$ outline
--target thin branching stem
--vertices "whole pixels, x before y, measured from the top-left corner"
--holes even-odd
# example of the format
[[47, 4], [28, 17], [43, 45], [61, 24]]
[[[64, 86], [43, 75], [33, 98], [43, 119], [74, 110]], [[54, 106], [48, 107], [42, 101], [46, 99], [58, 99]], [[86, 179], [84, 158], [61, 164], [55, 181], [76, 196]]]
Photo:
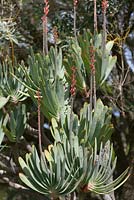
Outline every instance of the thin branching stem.
[[47, 20], [47, 16], [45, 21], [44, 19], [43, 24], [43, 54], [46, 55], [48, 54], [48, 41], [47, 30], [47, 26], [46, 22]]
[[[89, 109], [91, 113], [92, 111], [93, 105], [95, 110], [96, 105], [96, 82], [95, 71], [96, 73], [95, 66], [95, 54], [94, 45], [93, 45], [91, 46], [90, 47], [90, 68], [91, 72], [90, 79], [90, 105]], [[95, 35], [97, 32], [97, 9], [96, 0], [94, 0], [94, 37], [95, 39]]]
[[102, 47], [103, 55], [105, 55], [105, 51], [106, 41], [107, 36], [106, 23], [106, 12], [108, 4], [108, 1], [107, 0], [103, 0], [102, 3], [102, 7], [103, 21], [103, 28], [102, 43]]
[[94, 98], [94, 109], [96, 106], [96, 78], [94, 73], [93, 76], [93, 86]]
[[57, 49], [57, 45], [58, 37], [58, 33], [57, 26], [54, 26], [53, 31], [54, 42], [55, 44], [55, 49]]
[[[71, 89], [70, 87], [71, 99], [70, 97], [71, 104], [70, 119], [70, 123], [69, 136], [70, 146], [72, 147], [72, 135], [73, 121], [73, 110], [74, 100], [76, 93], [76, 67], [74, 66], [71, 67], [72, 72], [71, 79]], [[72, 152], [72, 148], [71, 149], [71, 154]]]
[[96, 0], [94, 0], [94, 33], [97, 33], [97, 7]]
[[123, 43], [122, 40], [120, 45], [121, 47], [121, 70], [122, 72], [120, 78], [121, 76], [120, 81], [120, 85], [119, 86], [120, 92], [120, 96], [121, 108], [122, 116], [125, 117], [124, 107], [123, 92], [123, 81], [125, 74], [125, 69], [124, 71], [125, 67], [124, 65], [123, 50]]
[[76, 6], [74, 4], [74, 36], [77, 41], [77, 37], [76, 24]]
[[[45, 54], [48, 55], [48, 36], [47, 27], [47, 23], [45, 23]], [[47, 18], [46, 16], [46, 20], [47, 22]]]
[[40, 91], [37, 92], [38, 100], [38, 134], [39, 146], [40, 156], [42, 153], [42, 145], [41, 132], [41, 113], [40, 108], [41, 104]]
[[102, 41], [102, 45], [103, 55], [104, 55], [106, 43], [106, 36], [107, 38], [106, 33], [106, 15], [107, 14], [103, 13], [103, 32]]
[[[95, 65], [95, 61], [96, 63], [95, 56], [95, 50], [93, 45], [91, 45], [90, 48], [90, 65], [91, 75], [92, 79], [90, 80], [91, 94], [90, 98], [94, 99], [93, 100], [93, 102], [92, 102], [94, 106], [95, 109], [96, 105], [96, 85], [95, 72], [96, 74]], [[92, 80], [92, 84], [91, 82]]]
[[43, 54], [45, 54], [45, 24], [44, 20], [42, 24], [43, 26]]
[[[71, 106], [70, 119], [70, 124], [69, 135], [69, 139], [70, 145], [72, 148], [72, 135], [73, 121], [73, 110], [74, 100], [74, 96], [71, 96]], [[71, 150], [72, 152], [72, 149]]]
[[44, 11], [44, 16], [42, 17], [43, 25], [43, 54], [47, 55], [48, 53], [48, 30], [47, 30], [48, 16], [47, 18], [49, 11], [49, 1], [48, 0], [44, 0], [45, 4]]
[[15, 58], [14, 53], [14, 47], [13, 42], [14, 41], [10, 40], [11, 48], [11, 52], [12, 62], [12, 66], [14, 66], [14, 56]]
[[[91, 114], [92, 111], [92, 105], [93, 91], [93, 77], [91, 73], [90, 78], [90, 108], [89, 109]], [[92, 121], [92, 117], [90, 117], [91, 123]], [[91, 116], [92, 116], [93, 115], [91, 115]]]

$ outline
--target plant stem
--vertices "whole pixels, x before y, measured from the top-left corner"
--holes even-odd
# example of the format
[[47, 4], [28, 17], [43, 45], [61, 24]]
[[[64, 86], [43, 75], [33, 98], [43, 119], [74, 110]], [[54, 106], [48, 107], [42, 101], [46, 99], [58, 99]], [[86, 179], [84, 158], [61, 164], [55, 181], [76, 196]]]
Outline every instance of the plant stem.
[[44, 32], [45, 28], [45, 24], [43, 20], [42, 26], [43, 24], [43, 54], [45, 54], [45, 30]]
[[[96, 0], [94, 0], [94, 36], [95, 38], [95, 34], [97, 33], [97, 9]], [[94, 99], [94, 109], [96, 106], [96, 82], [95, 71], [93, 74], [93, 85]]]
[[77, 39], [76, 26], [76, 5], [74, 5], [74, 34], [76, 41]]
[[94, 33], [97, 32], [97, 13], [96, 0], [94, 0]]
[[[71, 96], [70, 129], [69, 129], [69, 141], [70, 141], [70, 145], [72, 147], [72, 127], [73, 127], [73, 104], [74, 104], [74, 96]], [[72, 149], [72, 148], [71, 148]], [[72, 151], [72, 150], [71, 151]]]
[[11, 52], [12, 62], [12, 66], [14, 66], [14, 46], [12, 41], [10, 39], [11, 48]]
[[49, 11], [49, 1], [48, 0], [44, 0], [45, 5], [44, 10], [44, 16], [42, 17], [43, 25], [43, 54], [47, 55], [48, 53], [48, 33], [47, 26], [48, 18], [47, 18]]
[[47, 16], [45, 20], [43, 20], [43, 54], [46, 55], [48, 54], [48, 42], [47, 29], [47, 22], [46, 24], [47, 20]]
[[[92, 105], [93, 91], [93, 82], [92, 78], [93, 80], [92, 74], [91, 72], [90, 79], [90, 105], [89, 103], [90, 107], [89, 109], [91, 114], [92, 111]], [[92, 113], [90, 119], [91, 121], [92, 123]]]
[[96, 81], [95, 74], [93, 74], [93, 86], [94, 98], [94, 110], [96, 106]]
[[41, 138], [41, 114], [40, 109], [41, 101], [40, 97], [40, 93], [38, 90], [37, 94], [38, 98], [38, 136], [39, 142], [39, 146], [40, 156], [42, 153], [42, 146], [41, 143], [42, 145]]
[[125, 75], [124, 70], [125, 72], [124, 68], [125, 70], [123, 55], [123, 43], [122, 40], [120, 45], [121, 47], [120, 51], [121, 49], [121, 72], [122, 70], [120, 81], [120, 94], [121, 108], [121, 112], [123, 117], [125, 117], [124, 107], [123, 92], [123, 88], [124, 80], [123, 80]]
[[104, 0], [102, 2], [102, 6], [103, 20], [103, 28], [102, 41], [102, 46], [103, 56], [105, 53], [106, 39], [107, 38], [106, 25], [106, 16], [107, 2], [108, 1]]

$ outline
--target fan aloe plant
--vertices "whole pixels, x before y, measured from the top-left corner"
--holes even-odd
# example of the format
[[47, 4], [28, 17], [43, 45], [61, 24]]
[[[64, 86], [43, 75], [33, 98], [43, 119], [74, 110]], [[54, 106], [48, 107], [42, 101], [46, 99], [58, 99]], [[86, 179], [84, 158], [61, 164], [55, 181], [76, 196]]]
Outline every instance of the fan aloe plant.
[[[111, 113], [110, 108], [104, 105], [100, 99], [98, 99], [96, 106], [96, 107], [94, 110], [90, 110], [90, 104], [85, 103], [83, 107], [80, 112], [80, 117], [72, 112], [73, 118], [72, 116], [72, 121], [70, 121], [70, 114], [71, 110], [69, 106], [68, 111], [66, 115], [64, 123], [61, 125], [63, 130], [65, 130], [65, 131], [69, 139], [69, 135], [70, 123], [72, 124], [72, 130], [76, 136], [77, 134], [80, 142], [80, 143], [84, 143], [83, 142], [91, 145], [92, 146], [94, 145], [94, 141], [96, 137], [97, 139], [98, 146], [101, 142], [105, 142], [104, 143], [109, 139], [110, 139], [113, 129], [113, 125], [111, 123]], [[55, 132], [58, 127], [58, 124], [55, 119], [52, 119], [52, 123], [53, 125], [52, 129], [52, 133]]]
[[[27, 93], [27, 89], [19, 82], [12, 76], [14, 75], [18, 76], [19, 71], [20, 69], [16, 61], [14, 65], [12, 65], [12, 60], [11, 62], [10, 58], [6, 58], [8, 59], [4, 62], [1, 62], [0, 65], [0, 93], [1, 103], [3, 102], [3, 107], [8, 101], [12, 102], [16, 104], [20, 101], [23, 101], [28, 97], [22, 93]], [[0, 108], [2, 108], [2, 103], [0, 106]], [[21, 79], [22, 80], [24, 77]]]
[[89, 75], [91, 71], [90, 67], [89, 67], [92, 61], [91, 62], [90, 56], [89, 47], [94, 44], [95, 50], [95, 62], [96, 60], [95, 68], [96, 72], [95, 74], [96, 78], [97, 88], [102, 86], [102, 85], [108, 77], [110, 73], [115, 65], [117, 59], [116, 56], [112, 56], [111, 54], [111, 50], [113, 46], [114, 42], [115, 41], [109, 41], [106, 43], [105, 52], [105, 57], [104, 55], [102, 47], [102, 35], [100, 34], [96, 34], [95, 37], [87, 30], [88, 31], [84, 31], [84, 34], [78, 36], [78, 41], [72, 38], [70, 42], [68, 53], [64, 60], [65, 67], [68, 73], [67, 77], [70, 77], [71, 73], [70, 66], [76, 66], [77, 68], [77, 74], [76, 78], [77, 82], [77, 85], [80, 91], [82, 91], [88, 88], [88, 83]]
[[2, 146], [2, 142], [4, 138], [5, 132], [4, 134], [3, 126], [6, 126], [8, 119], [8, 115], [7, 115], [4, 117], [3, 118], [1, 111], [0, 114], [0, 150]]
[[97, 142], [95, 141], [94, 149], [85, 147], [85, 145], [80, 145], [79, 141], [77, 136], [73, 135], [71, 145], [67, 138], [65, 133], [61, 141], [55, 142], [53, 146], [49, 146], [49, 150], [45, 150], [39, 159], [35, 146], [30, 154], [26, 154], [26, 162], [20, 156], [19, 162], [23, 170], [24, 174], [20, 173], [19, 175], [21, 180], [29, 187], [34, 190], [38, 192], [46, 195], [51, 198], [55, 199], [59, 197], [64, 197], [72, 192], [76, 190], [77, 192], [82, 193], [88, 192], [92, 191], [99, 194], [105, 194], [110, 192], [116, 189], [126, 181], [129, 177], [127, 168], [118, 178], [113, 181], [109, 181], [113, 174], [116, 164], [116, 158], [114, 159], [112, 165], [112, 158], [113, 148], [108, 141], [104, 147], [102, 143], [98, 152], [97, 146]]
[[[24, 159], [20, 155], [19, 161], [22, 171], [19, 175], [20, 179], [25, 185], [33, 190], [46, 196], [51, 199], [72, 199], [71, 195], [75, 193], [79, 199], [84, 199], [85, 193], [92, 192], [99, 194], [108, 194], [112, 192], [122, 185], [129, 177], [129, 167], [118, 177], [113, 180], [117, 159], [113, 152], [113, 146], [110, 142], [113, 126], [111, 123], [111, 110], [108, 106], [104, 105], [100, 98], [96, 102], [96, 89], [103, 89], [103, 85], [108, 78], [116, 62], [116, 56], [112, 56], [111, 52], [114, 42], [112, 41], [106, 41], [106, 23], [103, 29], [103, 34], [97, 34], [97, 26], [93, 36], [88, 30], [84, 31], [82, 35], [77, 35], [76, 26], [76, 6], [79, 2], [74, 0], [74, 26], [75, 38], [68, 38], [68, 47], [64, 53], [64, 47], [58, 47], [57, 39], [58, 35], [56, 32], [55, 47], [51, 47], [48, 51], [47, 36], [47, 16], [49, 12], [49, 1], [45, 0], [45, 7], [44, 9], [46, 20], [43, 16], [43, 34], [46, 34], [45, 43], [43, 37], [43, 45], [46, 45], [46, 53], [43, 46], [43, 53], [35, 53], [32, 49], [27, 61], [18, 64], [12, 55], [12, 61], [8, 58], [3, 62], [0, 63], [0, 148], [5, 135], [12, 144], [20, 142], [26, 127], [26, 105], [21, 103], [28, 97], [32, 99], [38, 110], [38, 125], [38, 130], [35, 130], [39, 137], [39, 155], [37, 147], [33, 144], [31, 152], [26, 154]], [[18, 43], [15, 37], [14, 23], [3, 23], [0, 19], [0, 25], [2, 28], [0, 40], [10, 41], [12, 48], [12, 53], [14, 55], [13, 43]], [[50, 131], [53, 141], [44, 151], [42, 145], [42, 136], [41, 132], [43, 130], [44, 116], [46, 117], [50, 124]], [[76, 99], [78, 94], [86, 99], [80, 111], [77, 115], [74, 108], [75, 97]], [[15, 151], [14, 160], [17, 167], [16, 157], [18, 158]], [[19, 149], [17, 144], [15, 149]]]
[[26, 87], [30, 96], [36, 104], [37, 106], [37, 91], [40, 90], [41, 96], [41, 109], [44, 115], [50, 120], [54, 117], [55, 118], [59, 121], [59, 119], [63, 119], [64, 117], [64, 113], [66, 112], [66, 108], [68, 104], [69, 96], [69, 87], [64, 75], [65, 71], [64, 67], [62, 63], [62, 53], [61, 49], [53, 48], [53, 46], [50, 50], [49, 54], [46, 56], [39, 54], [39, 53], [35, 55], [31, 49], [31, 55], [28, 60], [29, 72], [27, 69], [22, 63], [21, 67], [21, 70], [19, 74], [19, 77], [23, 77], [27, 78], [23, 81], [19, 78], [15, 76], [19, 81], [22, 85]]
[[[110, 138], [111, 130], [109, 133], [110, 125], [109, 118], [107, 113], [108, 108], [104, 106], [102, 102], [99, 99], [95, 110], [88, 113], [88, 105], [84, 105], [84, 107], [81, 111], [80, 119], [78, 119], [78, 116], [74, 115], [74, 119], [71, 134], [71, 141], [69, 135], [70, 133], [69, 126], [71, 122], [67, 120], [67, 114], [64, 124], [60, 127], [57, 121], [53, 117], [52, 122], [51, 132], [55, 140], [54, 145], [50, 145], [47, 150], [41, 153], [41, 157], [39, 157], [37, 151], [35, 147], [32, 148], [32, 152], [30, 154], [26, 154], [26, 162], [20, 156], [19, 162], [24, 173], [20, 173], [20, 178], [26, 185], [32, 189], [49, 197], [55, 199], [59, 197], [63, 198], [67, 195], [75, 191], [80, 195], [91, 191], [100, 194], [104, 194], [112, 192], [120, 186], [127, 180], [129, 176], [128, 172], [129, 168], [124, 171], [119, 177], [112, 181], [113, 174], [116, 164], [117, 159], [113, 157], [113, 147], [110, 143], [108, 139]], [[104, 136], [104, 141], [102, 144], [103, 138]], [[99, 142], [98, 144], [97, 137]]]
[[[22, 181], [30, 188], [53, 199], [66, 197], [66, 195], [76, 191], [79, 199], [80, 195], [91, 191], [100, 194], [106, 194], [112, 192], [124, 183], [129, 178], [129, 168], [126, 169], [119, 177], [114, 180], [112, 179], [116, 164], [116, 157], [113, 156], [113, 147], [109, 140], [111, 136], [113, 128], [111, 121], [111, 112], [109, 107], [104, 105], [100, 99], [98, 99], [93, 108], [92, 101], [85, 103], [78, 116], [73, 111], [73, 104], [74, 96], [71, 96], [69, 103], [69, 92], [71, 72], [71, 66], [76, 66], [76, 73], [73, 77], [74, 83], [76, 78], [76, 88], [81, 91], [88, 86], [88, 78], [90, 59], [88, 60], [89, 53], [88, 46], [92, 42], [93, 38], [95, 41], [96, 54], [95, 55], [97, 60], [96, 65], [96, 71], [97, 87], [104, 83], [111, 71], [117, 59], [109, 54], [114, 43], [111, 41], [106, 44], [106, 56], [104, 59], [101, 48], [101, 35], [97, 35], [95, 39], [90, 34], [85, 32], [84, 35], [84, 43], [81, 35], [78, 39], [78, 43], [76, 40], [72, 40], [72, 46], [69, 54], [64, 61], [65, 66], [64, 68], [61, 48], [50, 48], [48, 55], [34, 54], [33, 50], [28, 60], [28, 69], [23, 63], [20, 67], [19, 77], [15, 77], [23, 86], [27, 88], [29, 95], [37, 105], [38, 104], [37, 91], [40, 91], [40, 102], [41, 110], [46, 117], [51, 121], [51, 133], [54, 139], [54, 144], [48, 147], [48, 149], [43, 152], [41, 151], [39, 156], [34, 145], [30, 154], [26, 154], [26, 161], [20, 157], [19, 162], [23, 171], [19, 176]], [[25, 77], [23, 83], [20, 78]]]
[[4, 125], [3, 123], [3, 130], [6, 136], [8, 137], [9, 141], [14, 142], [18, 142], [23, 134], [25, 129], [26, 123], [26, 108], [25, 104], [20, 104], [14, 108], [9, 114], [7, 118], [8, 118], [8, 122], [7, 125]]
[[78, 169], [72, 176], [72, 172], [71, 174], [72, 169], [73, 171], [74, 163], [71, 164], [71, 171], [67, 171], [66, 166], [66, 158], [61, 144], [59, 143], [55, 143], [53, 147], [52, 146], [50, 152], [48, 151], [43, 152], [40, 159], [37, 153], [37, 151], [35, 147], [33, 147], [32, 152], [32, 153], [26, 155], [26, 162], [21, 158], [19, 158], [19, 161], [22, 168], [25, 174], [25, 175], [21, 173], [19, 175], [21, 179], [26, 185], [30, 187], [34, 190], [38, 192], [46, 195], [50, 197], [56, 198], [60, 196], [65, 195], [75, 190], [75, 189], [78, 185], [80, 181], [81, 180], [76, 180], [76, 176], [78, 172]]

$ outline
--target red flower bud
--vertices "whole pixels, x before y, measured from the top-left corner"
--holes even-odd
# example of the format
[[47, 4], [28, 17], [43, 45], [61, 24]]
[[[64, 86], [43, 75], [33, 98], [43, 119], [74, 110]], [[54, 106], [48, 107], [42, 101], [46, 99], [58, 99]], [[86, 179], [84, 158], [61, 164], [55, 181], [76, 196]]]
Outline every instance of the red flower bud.
[[106, 0], [102, 0], [102, 12], [105, 13], [108, 6], [108, 1]]
[[71, 86], [70, 90], [71, 96], [75, 96], [76, 92], [76, 67], [74, 66], [71, 67], [72, 72], [71, 81]]
[[90, 53], [90, 68], [93, 74], [95, 74], [95, 61], [96, 63], [95, 56], [95, 51], [93, 46], [90, 46], [90, 51], [89, 49]]
[[74, 6], [76, 7], [78, 3], [78, 0], [74, 0]]

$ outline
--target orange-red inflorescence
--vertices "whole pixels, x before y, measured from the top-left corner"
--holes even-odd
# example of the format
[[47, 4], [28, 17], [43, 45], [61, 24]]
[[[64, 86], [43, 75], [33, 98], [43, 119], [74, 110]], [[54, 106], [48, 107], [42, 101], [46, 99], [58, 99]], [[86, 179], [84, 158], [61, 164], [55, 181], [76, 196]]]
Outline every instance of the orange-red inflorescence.
[[44, 13], [46, 17], [47, 16], [49, 12], [49, 1], [48, 0], [44, 0], [45, 5], [44, 9]]
[[94, 46], [90, 46], [90, 67], [93, 74], [95, 74], [95, 64], [96, 60], [95, 59], [95, 51]]
[[74, 0], [74, 6], [76, 7], [78, 3], [78, 0]]
[[72, 72], [71, 81], [71, 86], [70, 90], [71, 96], [75, 96], [76, 92], [76, 67], [74, 66], [71, 67]]
[[44, 0], [45, 5], [44, 10], [44, 17], [43, 15], [42, 19], [45, 24], [47, 24], [47, 18], [49, 11], [49, 1], [48, 0]]
[[58, 31], [56, 26], [54, 26], [53, 31], [53, 35], [55, 43], [57, 42], [58, 38]]
[[105, 13], [108, 6], [108, 0], [102, 0], [102, 12]]

